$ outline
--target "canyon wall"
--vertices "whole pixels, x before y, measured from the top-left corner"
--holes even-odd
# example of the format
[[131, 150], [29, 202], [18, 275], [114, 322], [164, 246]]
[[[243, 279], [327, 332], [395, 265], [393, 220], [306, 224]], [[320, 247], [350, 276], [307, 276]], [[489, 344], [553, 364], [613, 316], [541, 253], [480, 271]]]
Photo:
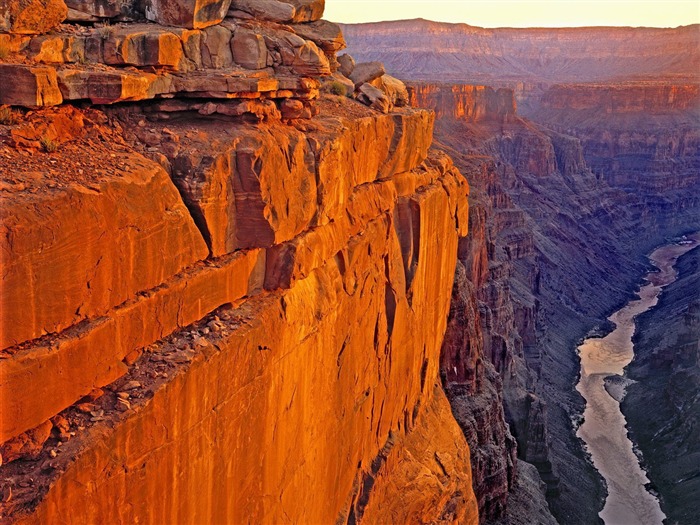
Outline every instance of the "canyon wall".
[[[2, 18], [0, 43], [10, 52], [0, 65], [9, 87], [0, 93], [3, 110], [0, 126], [2, 297], [0, 520], [4, 523], [478, 523], [469, 448], [446, 399], [440, 379], [441, 350], [447, 326], [460, 237], [468, 233], [468, 184], [448, 156], [431, 148], [434, 114], [424, 110], [399, 107], [402, 97], [369, 85], [377, 78], [396, 89], [397, 84], [379, 74], [338, 76], [335, 52], [344, 45], [337, 26], [320, 20], [324, 1], [177, 3], [178, 9], [156, 1], [109, 10], [103, 4], [47, 2], [43, 19], [30, 16], [26, 4], [13, 2]], [[367, 104], [331, 94], [338, 82]]]
[[696, 515], [696, 503], [700, 494], [700, 479], [697, 459], [700, 455], [698, 399], [700, 380], [700, 296], [700, 249], [696, 248], [679, 258], [677, 263], [678, 279], [663, 290], [657, 305], [636, 319], [635, 346], [635, 358], [627, 369], [627, 376], [635, 382], [628, 387], [622, 406], [631, 434], [641, 450], [646, 468], [653, 487], [659, 493], [663, 511], [669, 519], [679, 523], [692, 523]]
[[[484, 359], [496, 369], [503, 387], [505, 415], [518, 445], [518, 456], [536, 464], [548, 485], [549, 505], [561, 523], [595, 523], [604, 492], [599, 478], [590, 465], [573, 430], [583, 404], [571, 387], [578, 374], [578, 363], [573, 351], [577, 340], [593, 328], [631, 291], [644, 268], [643, 254], [666, 236], [698, 223], [694, 193], [672, 192], [665, 198], [675, 203], [648, 209], [651, 192], [633, 192], [614, 187], [588, 168], [582, 143], [577, 138], [537, 126], [508, 112], [477, 120], [465, 118], [460, 110], [450, 115], [447, 105], [436, 123], [436, 139], [471, 181], [471, 235], [460, 243], [460, 257], [474, 286], [480, 316]], [[468, 88], [434, 84], [411, 86], [411, 93], [439, 93], [425, 105], [435, 105]], [[513, 482], [495, 476], [499, 490], [508, 485], [515, 506], [520, 497], [512, 493]], [[492, 447], [491, 460], [498, 466], [507, 448]], [[467, 335], [475, 331], [470, 323], [454, 317]], [[497, 489], [476, 485], [477, 493], [497, 494]], [[450, 377], [443, 364], [443, 379], [450, 397]], [[479, 410], [479, 401], [463, 400], [473, 410]], [[465, 408], [451, 398], [456, 415]], [[469, 445], [477, 451], [480, 443], [473, 437]], [[469, 381], [481, 370], [474, 365]], [[584, 498], [587, 509], [580, 508]]]
[[538, 83], [587, 82], [607, 81], [633, 77], [638, 79], [662, 76], [695, 79], [700, 68], [700, 55], [698, 25], [669, 28], [593, 27], [569, 28], [488, 28], [416, 19], [362, 24], [342, 25], [348, 45], [348, 52], [359, 60], [382, 60], [392, 74], [404, 79], [493, 85], [506, 81], [513, 88], [519, 83], [521, 87], [536, 88]]

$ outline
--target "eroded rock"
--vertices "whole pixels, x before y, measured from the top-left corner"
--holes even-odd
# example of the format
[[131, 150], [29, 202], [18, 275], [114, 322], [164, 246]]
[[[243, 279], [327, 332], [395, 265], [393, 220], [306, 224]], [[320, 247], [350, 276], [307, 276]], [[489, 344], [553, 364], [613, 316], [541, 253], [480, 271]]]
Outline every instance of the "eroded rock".
[[221, 23], [227, 13], [232, 0], [145, 0], [144, 10], [146, 19], [165, 25], [189, 28], [204, 28]]

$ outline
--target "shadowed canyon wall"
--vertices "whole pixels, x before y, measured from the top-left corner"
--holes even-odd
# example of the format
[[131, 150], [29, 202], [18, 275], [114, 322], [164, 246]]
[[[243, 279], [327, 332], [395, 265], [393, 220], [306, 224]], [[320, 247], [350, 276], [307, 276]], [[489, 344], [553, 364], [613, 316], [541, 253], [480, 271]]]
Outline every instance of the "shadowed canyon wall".
[[679, 258], [676, 267], [679, 278], [662, 291], [658, 305], [636, 318], [635, 358], [628, 368], [628, 377], [635, 381], [628, 389], [622, 405], [631, 432], [643, 455], [644, 463], [654, 487], [661, 495], [662, 509], [670, 520], [679, 523], [692, 523], [696, 516], [695, 503], [700, 493], [700, 478], [697, 458], [700, 454], [700, 444], [697, 438], [700, 419], [698, 396], [700, 392], [699, 368], [700, 341], [700, 249], [696, 248]]
[[[512, 114], [510, 108], [476, 118], [464, 117], [463, 93], [482, 92], [482, 98], [492, 96], [492, 103], [502, 99], [504, 90], [461, 86], [417, 84], [410, 87], [411, 98], [425, 107], [440, 106], [435, 138], [471, 181], [471, 236], [460, 242], [460, 257], [475, 288], [481, 325], [482, 349], [467, 349], [465, 354], [483, 352], [483, 357], [498, 371], [503, 387], [505, 414], [518, 445], [518, 456], [537, 465], [548, 486], [549, 504], [559, 520], [566, 523], [595, 523], [603, 491], [598, 477], [589, 464], [572, 429], [583, 404], [571, 387], [579, 371], [573, 350], [576, 342], [633, 289], [644, 268], [642, 254], [666, 236], [697, 224], [697, 203], [693, 192], [669, 191], [661, 198], [675, 203], [650, 209], [647, 202], [655, 197], [652, 190], [642, 191], [646, 182], [641, 180], [636, 192], [614, 187], [588, 168], [581, 140], [537, 126]], [[450, 373], [460, 369], [446, 368], [443, 354], [443, 378], [458, 421], [460, 412], [478, 411], [480, 404], [473, 397], [457, 401], [451, 396]], [[509, 486], [515, 506], [518, 500], [511, 479], [495, 477], [485, 479], [501, 479], [491, 487], [475, 484], [477, 498], [492, 497]], [[469, 321], [452, 316], [468, 335], [475, 331]], [[491, 464], [498, 464], [505, 448], [492, 448]], [[479, 439], [467, 433], [474, 454], [478, 455]], [[480, 369], [475, 365], [467, 376], [473, 384]], [[590, 511], [579, 508], [582, 496], [590, 501]], [[688, 176], [692, 189], [698, 186], [697, 174]], [[691, 155], [682, 162], [692, 164], [698, 160]]]

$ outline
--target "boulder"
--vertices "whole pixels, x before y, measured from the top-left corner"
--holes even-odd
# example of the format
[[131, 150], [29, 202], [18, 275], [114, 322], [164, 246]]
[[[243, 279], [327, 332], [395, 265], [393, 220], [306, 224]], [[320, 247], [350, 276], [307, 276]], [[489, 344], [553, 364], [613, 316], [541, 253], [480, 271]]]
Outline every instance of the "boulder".
[[304, 112], [304, 107], [303, 103], [299, 100], [295, 99], [285, 99], [280, 103], [280, 107], [281, 113], [283, 119], [296, 119], [301, 117]]
[[391, 101], [394, 106], [400, 107], [408, 105], [409, 101], [408, 91], [405, 84], [400, 80], [392, 76], [386, 74], [370, 82], [371, 85], [380, 89]]
[[53, 67], [41, 66], [34, 67], [21, 64], [0, 64], [0, 78], [2, 78], [3, 87], [0, 91], [0, 105], [5, 104], [30, 107], [41, 106], [50, 106], [60, 104], [63, 100], [58, 84], [56, 71]]
[[260, 35], [251, 30], [243, 28], [237, 29], [231, 42], [231, 48], [233, 55], [233, 59], [236, 64], [248, 69], [264, 69], [267, 65], [268, 53], [264, 38]]
[[189, 28], [204, 28], [221, 23], [227, 13], [232, 0], [145, 0], [144, 12], [146, 19], [165, 25]]
[[314, 22], [292, 25], [295, 33], [308, 40], [312, 41], [325, 52], [328, 54], [333, 54], [340, 50], [345, 48], [346, 44], [340, 27], [336, 24], [323, 20], [319, 20]]
[[253, 18], [283, 23], [288, 22], [310, 22], [320, 20], [323, 14], [325, 6], [325, 0], [232, 0], [231, 9], [228, 15], [238, 18], [247, 18], [246, 14]]
[[48, 32], [62, 22], [67, 17], [68, 9], [63, 0], [3, 0], [0, 10], [0, 31], [6, 31], [19, 34], [36, 34]]
[[282, 65], [290, 67], [294, 73], [304, 76], [319, 76], [331, 74], [330, 64], [326, 55], [313, 42], [308, 41], [293, 33], [282, 30], [268, 30], [264, 36], [267, 47], [278, 59], [274, 65]]
[[45, 422], [30, 430], [4, 443], [0, 447], [0, 454], [6, 464], [18, 459], [33, 459], [37, 457], [42, 450], [44, 444], [49, 438], [53, 426], [50, 420]]
[[292, 5], [295, 7], [296, 11], [293, 21], [296, 22], [310, 22], [320, 20], [323, 15], [325, 7], [325, 0], [283, 0], [283, 1]]
[[357, 98], [363, 103], [383, 113], [388, 113], [393, 109], [393, 105], [390, 99], [379, 89], [368, 83], [364, 83], [358, 89], [359, 93]]
[[275, 22], [288, 22], [294, 19], [296, 12], [296, 8], [289, 3], [276, 0], [233, 0], [231, 7], [233, 11], [241, 11], [249, 14], [258, 19], [267, 20]]
[[339, 68], [338, 70], [344, 77], [349, 77], [353, 70], [355, 66], [355, 61], [351, 55], [347, 54], [344, 54], [337, 57], [337, 60], [339, 64]]
[[120, 65], [125, 64], [137, 66], [165, 66], [178, 69], [183, 58], [183, 49], [179, 36], [164, 28], [155, 28], [150, 24], [138, 24], [115, 30], [109, 33], [103, 44], [103, 57], [106, 64]]
[[360, 63], [355, 65], [352, 71], [348, 76], [354, 83], [356, 87], [369, 82], [378, 78], [385, 74], [385, 70], [383, 64], [380, 62], [368, 62], [366, 63]]
[[229, 67], [233, 64], [233, 59], [231, 47], [231, 31], [220, 25], [206, 28], [202, 33], [201, 41], [202, 63], [205, 68], [209, 68], [220, 69]]

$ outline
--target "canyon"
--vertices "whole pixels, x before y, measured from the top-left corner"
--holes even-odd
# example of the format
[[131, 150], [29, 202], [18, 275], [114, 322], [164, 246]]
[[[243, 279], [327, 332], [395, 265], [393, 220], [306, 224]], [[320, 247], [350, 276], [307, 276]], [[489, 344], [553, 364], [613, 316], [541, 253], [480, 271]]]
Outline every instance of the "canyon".
[[[596, 523], [607, 491], [576, 434], [585, 402], [573, 388], [580, 370], [575, 348], [584, 337], [611, 330], [604, 318], [633, 297], [640, 277], [650, 268], [644, 254], [671, 237], [700, 229], [700, 152], [697, 26], [673, 29], [489, 30], [419, 20], [345, 27], [322, 20], [324, 0], [247, 0], [187, 1], [105, 2], [49, 0], [38, 5], [12, 1], [0, 18], [0, 106], [0, 250], [3, 275], [0, 326], [0, 523], [483, 523], [514, 524]], [[679, 278], [642, 319], [636, 340], [643, 350], [628, 370], [633, 384], [622, 405], [666, 514], [683, 523], [696, 490], [697, 360], [697, 305], [682, 291], [697, 286], [697, 248], [679, 260]], [[663, 407], [649, 430], [643, 400], [652, 393]], [[670, 471], [665, 461], [676, 447], [686, 453]], [[648, 329], [674, 322], [674, 337]]]
[[[696, 26], [669, 30], [605, 28], [586, 28], [549, 31], [468, 28], [461, 24], [440, 24], [418, 20], [344, 26], [350, 53], [364, 60], [386, 60], [392, 73], [409, 82], [413, 103], [437, 111], [435, 139], [452, 157], [471, 183], [470, 214], [474, 228], [480, 195], [484, 198], [485, 246], [480, 266], [491, 270], [485, 284], [476, 279], [484, 332], [502, 334], [506, 325], [511, 336], [485, 342], [484, 352], [497, 369], [508, 363], [507, 372], [501, 374], [505, 415], [517, 443], [519, 461], [530, 456], [547, 485], [548, 505], [560, 523], [596, 523], [606, 491], [574, 432], [580, 424], [584, 402], [572, 388], [578, 377], [577, 344], [588, 334], [604, 333], [611, 328], [604, 318], [628, 300], [647, 266], [645, 255], [664, 240], [696, 229], [698, 222], [699, 157], [697, 136], [700, 120], [697, 76], [693, 69], [698, 51]], [[455, 52], [455, 42], [473, 45], [437, 75], [432, 66]], [[492, 88], [472, 85], [484, 79], [471, 53], [484, 62], [500, 60], [488, 67]], [[642, 46], [626, 45], [645, 35], [660, 60], [644, 61]], [[599, 37], [582, 46], [597, 63], [594, 72], [583, 55], [567, 52], [594, 33]], [[520, 55], [500, 53], [510, 39], [537, 42], [539, 47], [518, 47]], [[642, 404], [630, 431], [645, 432]], [[512, 500], [521, 501], [510, 482], [495, 488], [474, 488], [497, 492], [508, 486]], [[609, 52], [610, 45], [627, 59], [624, 69]], [[570, 72], [572, 63], [585, 75], [586, 84]], [[471, 167], [490, 162], [493, 175]], [[552, 49], [568, 50], [565, 55], [542, 58]], [[424, 60], [425, 49], [441, 58]], [[398, 59], [382, 58], [392, 48]], [[518, 75], [513, 63], [531, 73]], [[661, 493], [664, 511], [672, 504]], [[683, 393], [692, 401], [696, 389]], [[461, 243], [475, 242], [477, 236], [470, 236]], [[442, 83], [426, 82], [439, 77]]]

